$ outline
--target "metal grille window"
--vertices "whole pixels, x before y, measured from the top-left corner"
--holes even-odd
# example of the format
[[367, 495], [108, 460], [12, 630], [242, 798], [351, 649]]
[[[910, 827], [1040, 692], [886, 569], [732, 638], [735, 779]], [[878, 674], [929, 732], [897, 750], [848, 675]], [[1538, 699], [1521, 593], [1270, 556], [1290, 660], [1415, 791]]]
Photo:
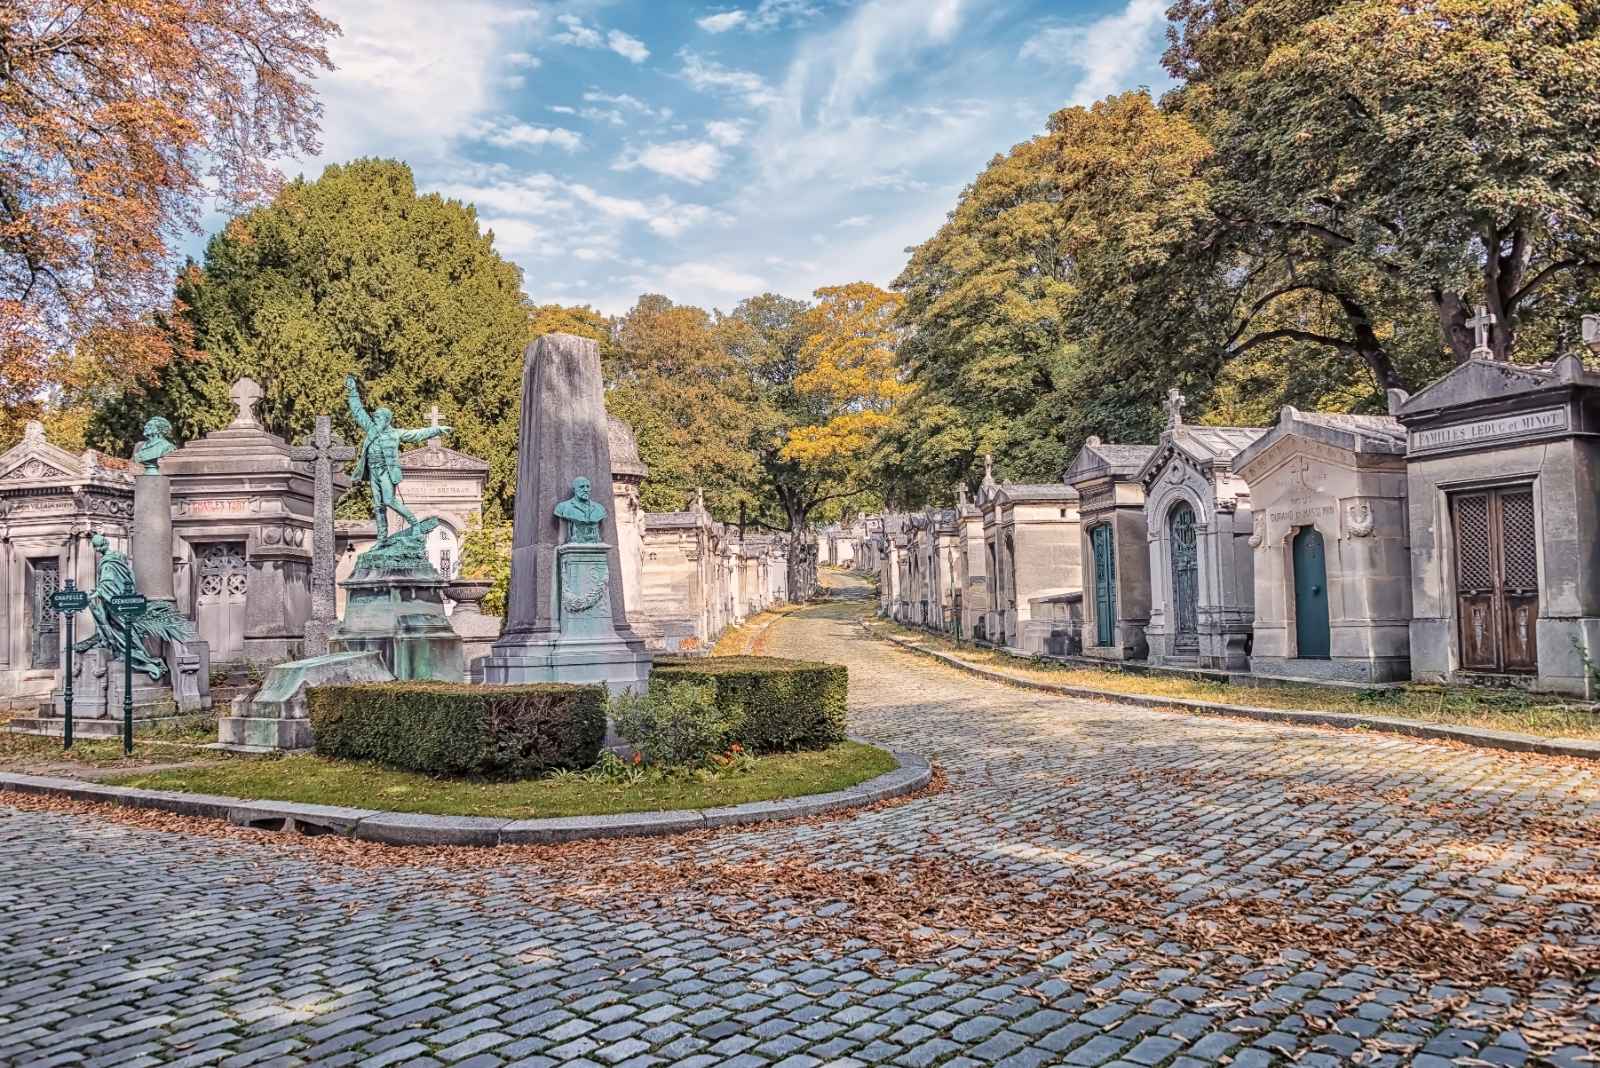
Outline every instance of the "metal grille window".
[[48, 557], [27, 560], [27, 588], [29, 617], [31, 625], [30, 666], [37, 668], [52, 668], [58, 666], [60, 655], [59, 627], [61, 619], [51, 606], [50, 598], [60, 587], [60, 566], [58, 557]]

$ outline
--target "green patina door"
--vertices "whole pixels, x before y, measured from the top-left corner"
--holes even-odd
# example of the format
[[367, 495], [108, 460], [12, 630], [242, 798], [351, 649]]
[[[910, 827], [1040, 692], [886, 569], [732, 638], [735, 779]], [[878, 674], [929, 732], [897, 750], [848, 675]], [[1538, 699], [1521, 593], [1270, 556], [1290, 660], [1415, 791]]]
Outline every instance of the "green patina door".
[[1091, 541], [1095, 572], [1094, 584], [1096, 635], [1096, 645], [1109, 646], [1114, 644], [1114, 635], [1116, 611], [1115, 577], [1115, 558], [1112, 539], [1112, 528], [1108, 523], [1091, 529]]
[[1328, 659], [1330, 654], [1330, 629], [1324, 544], [1322, 536], [1314, 528], [1306, 527], [1297, 532], [1292, 543], [1298, 657], [1305, 659]]

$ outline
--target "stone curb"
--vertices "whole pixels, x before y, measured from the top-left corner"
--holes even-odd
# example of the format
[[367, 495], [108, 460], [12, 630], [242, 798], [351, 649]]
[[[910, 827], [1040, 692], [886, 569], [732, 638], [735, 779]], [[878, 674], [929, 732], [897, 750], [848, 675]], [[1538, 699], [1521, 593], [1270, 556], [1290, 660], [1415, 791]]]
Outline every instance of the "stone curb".
[[1552, 738], [1498, 730], [1429, 723], [1421, 721], [1325, 711], [1278, 709], [1176, 698], [1148, 696], [1076, 686], [1040, 682], [982, 666], [896, 636], [875, 634], [863, 623], [868, 635], [988, 680], [1058, 695], [1165, 710], [1307, 725], [1366, 729], [1424, 739], [1453, 741], [1478, 747], [1550, 756], [1566, 756], [1600, 761], [1600, 741]]
[[802, 818], [866, 805], [915, 792], [931, 782], [931, 766], [925, 758], [906, 752], [892, 752], [898, 768], [845, 790], [811, 796], [708, 809], [521, 820], [400, 813], [278, 801], [245, 799], [111, 786], [78, 780], [0, 772], [0, 790], [63, 797], [226, 820], [236, 825], [274, 831], [337, 835], [394, 845], [483, 846], [566, 842], [589, 839], [668, 835], [697, 830]]

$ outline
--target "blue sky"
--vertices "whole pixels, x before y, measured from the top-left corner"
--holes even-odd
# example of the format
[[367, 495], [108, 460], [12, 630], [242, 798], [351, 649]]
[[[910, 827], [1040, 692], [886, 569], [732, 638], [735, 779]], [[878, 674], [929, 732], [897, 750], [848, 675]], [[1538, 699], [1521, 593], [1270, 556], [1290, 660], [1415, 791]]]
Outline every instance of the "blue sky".
[[803, 297], [819, 286], [863, 279], [887, 285], [905, 262], [904, 249], [933, 234], [960, 191], [993, 155], [1042, 130], [1050, 111], [1136, 85], [1164, 86], [1158, 64], [1166, 0], [752, 0], [705, 3], [494, 0], [327, 0], [319, 7], [344, 28], [332, 51], [339, 69], [318, 82], [325, 110], [321, 157], [287, 164], [290, 174], [362, 155], [395, 156], [412, 164], [421, 187], [474, 203], [502, 253], [520, 266], [533, 299], [625, 311], [641, 292], [662, 292], [676, 301], [729, 309], [743, 296], [769, 290]]

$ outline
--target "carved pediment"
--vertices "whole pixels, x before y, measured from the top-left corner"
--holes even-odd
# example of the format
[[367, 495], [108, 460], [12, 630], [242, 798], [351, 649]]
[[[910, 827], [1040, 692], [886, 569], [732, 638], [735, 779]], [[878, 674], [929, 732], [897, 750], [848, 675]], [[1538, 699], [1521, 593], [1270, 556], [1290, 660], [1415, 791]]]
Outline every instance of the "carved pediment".
[[480, 459], [447, 447], [424, 447], [403, 453], [400, 458], [402, 469], [409, 471], [433, 471], [466, 472], [481, 474], [487, 473], [489, 465]]
[[67, 479], [79, 478], [79, 472], [56, 464], [41, 456], [29, 455], [14, 458], [8, 454], [0, 459], [0, 482], [32, 482]]

